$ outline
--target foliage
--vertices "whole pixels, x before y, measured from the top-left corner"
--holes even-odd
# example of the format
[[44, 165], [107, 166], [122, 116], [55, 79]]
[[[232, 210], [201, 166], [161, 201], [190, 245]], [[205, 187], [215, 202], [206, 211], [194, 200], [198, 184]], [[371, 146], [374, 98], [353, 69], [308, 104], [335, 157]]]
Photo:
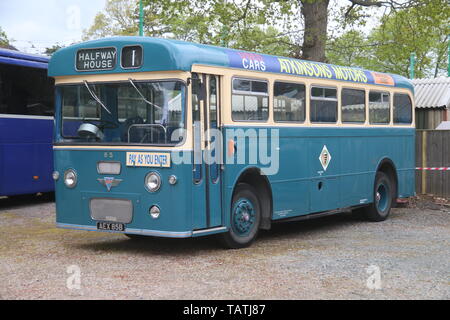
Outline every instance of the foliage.
[[[401, 74], [408, 76], [409, 58], [412, 51], [417, 55], [416, 72], [417, 77], [437, 75], [446, 68], [446, 57], [450, 20], [450, 7], [447, 0], [399, 0], [395, 1], [353, 0], [330, 0], [328, 8], [328, 21], [326, 51], [327, 62]], [[169, 38], [223, 46], [270, 54], [297, 57], [302, 57], [303, 35], [306, 27], [302, 9], [303, 3], [311, 3], [318, 0], [143, 0], [144, 8], [144, 35]], [[137, 35], [139, 23], [139, 0], [107, 0], [105, 10], [97, 14], [91, 27], [84, 31], [84, 40], [116, 35]], [[372, 30], [363, 32], [373, 25]]]
[[382, 18], [381, 25], [371, 33], [369, 41], [373, 42], [377, 42], [381, 44], [373, 48], [373, 57], [378, 61], [382, 71], [388, 71], [405, 75], [408, 75], [408, 60], [412, 52], [416, 53], [417, 60], [416, 77], [432, 76], [434, 70], [441, 68], [439, 66], [445, 58], [447, 43], [447, 36], [450, 32], [450, 7], [447, 0], [424, 0], [420, 6], [402, 10], [386, 17]]
[[[280, 4], [275, 1], [263, 0], [232, 1], [216, 0], [143, 0], [144, 6], [144, 32], [146, 36], [162, 37], [230, 47], [281, 55], [289, 55], [292, 48], [292, 42], [288, 36], [282, 33], [280, 26], [290, 23], [289, 14], [293, 8], [291, 4]], [[139, 6], [137, 0], [108, 0], [104, 11], [96, 15], [93, 25], [89, 29], [84, 31], [84, 40], [116, 35], [138, 35]]]
[[416, 77], [427, 77], [445, 74], [448, 38], [450, 21], [450, 7], [446, 0], [424, 0], [417, 5], [398, 10], [394, 10], [381, 18], [380, 24], [367, 35], [359, 31], [349, 31], [334, 39], [328, 41], [327, 55], [330, 62], [335, 63], [361, 67], [378, 71], [400, 74], [409, 77], [409, 61], [411, 53], [416, 53], [416, 64], [415, 73]]
[[1, 27], [0, 28], [0, 47], [8, 47], [10, 44], [10, 42], [6, 34], [6, 31], [5, 33]]
[[104, 11], [97, 14], [94, 19], [94, 22], [90, 28], [84, 31], [83, 40], [94, 39], [116, 35], [135, 35], [138, 27], [138, 17], [136, 16], [137, 2], [134, 0], [107, 0]]
[[60, 43], [57, 43], [50, 47], [45, 48], [44, 54], [50, 56], [58, 50], [64, 47], [65, 46], [58, 44]]

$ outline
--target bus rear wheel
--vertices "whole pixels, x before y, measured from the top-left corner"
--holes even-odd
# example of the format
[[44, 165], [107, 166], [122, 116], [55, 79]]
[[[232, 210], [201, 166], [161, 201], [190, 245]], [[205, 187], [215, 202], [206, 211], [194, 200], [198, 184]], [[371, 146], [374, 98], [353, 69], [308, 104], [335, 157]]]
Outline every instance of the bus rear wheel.
[[232, 248], [234, 249], [248, 247], [253, 242], [257, 235], [261, 221], [261, 209], [256, 190], [251, 185], [244, 183], [237, 184], [237, 186], [232, 199], [230, 228], [228, 232], [221, 235], [222, 243], [228, 248]]
[[391, 208], [393, 200], [392, 183], [388, 175], [383, 172], [377, 172], [375, 181], [374, 190], [374, 200], [372, 204], [364, 209], [364, 213], [368, 220], [376, 222], [383, 221], [387, 219], [390, 213]]

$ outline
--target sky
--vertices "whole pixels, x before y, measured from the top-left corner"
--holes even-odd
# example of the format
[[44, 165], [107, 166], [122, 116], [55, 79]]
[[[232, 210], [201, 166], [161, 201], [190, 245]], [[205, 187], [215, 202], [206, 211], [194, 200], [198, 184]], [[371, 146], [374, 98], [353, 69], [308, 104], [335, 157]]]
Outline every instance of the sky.
[[82, 33], [83, 29], [88, 29], [93, 22], [95, 15], [105, 7], [105, 0], [0, 0], [0, 26], [6, 33], [9, 39], [13, 40], [11, 44], [21, 51], [32, 53], [42, 53], [46, 47], [50, 47], [57, 43], [67, 45], [81, 40]]

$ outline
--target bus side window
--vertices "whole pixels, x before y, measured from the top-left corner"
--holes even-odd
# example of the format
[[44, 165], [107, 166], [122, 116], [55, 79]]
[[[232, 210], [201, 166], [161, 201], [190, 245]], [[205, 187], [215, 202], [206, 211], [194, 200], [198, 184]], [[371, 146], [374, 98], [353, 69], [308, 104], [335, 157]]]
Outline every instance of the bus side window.
[[0, 103], [0, 113], [21, 115], [54, 116], [53, 96], [54, 80], [47, 77], [45, 69], [31, 69], [26, 67], [0, 64], [1, 83], [0, 94], [1, 98]]
[[215, 76], [210, 76], [209, 81], [209, 114], [210, 120], [209, 118], [211, 128], [217, 128], [218, 123], [217, 120], [217, 90], [217, 80]]
[[268, 85], [267, 81], [257, 80], [253, 80], [238, 78], [233, 78], [232, 83], [233, 92], [232, 97], [232, 117], [233, 121], [266, 121], [268, 118]]
[[412, 122], [412, 103], [410, 98], [409, 95], [405, 94], [394, 94], [394, 103], [393, 107], [394, 117], [394, 123], [399, 124], [411, 124]]
[[366, 118], [365, 105], [365, 90], [348, 89], [344, 88], [341, 92], [342, 123], [364, 123]]
[[274, 82], [274, 120], [278, 122], [288, 121], [293, 122], [304, 122], [305, 118], [305, 85], [297, 83]]
[[389, 93], [383, 92], [377, 92], [371, 91], [369, 94], [369, 119], [371, 124], [388, 124], [390, 121], [390, 97]]
[[335, 123], [337, 120], [337, 88], [319, 87], [312, 87], [311, 89], [310, 116], [311, 122], [316, 122]]
[[201, 81], [197, 73], [192, 73], [192, 85], [191, 89], [192, 105], [193, 132], [194, 154], [194, 164], [193, 179], [196, 184], [200, 183], [202, 179], [202, 168], [201, 164], [202, 162], [201, 139], [201, 115], [200, 111], [201, 87]]
[[193, 73], [192, 76], [192, 111], [193, 121], [200, 121], [200, 96], [199, 98], [200, 92], [200, 79], [197, 73]]

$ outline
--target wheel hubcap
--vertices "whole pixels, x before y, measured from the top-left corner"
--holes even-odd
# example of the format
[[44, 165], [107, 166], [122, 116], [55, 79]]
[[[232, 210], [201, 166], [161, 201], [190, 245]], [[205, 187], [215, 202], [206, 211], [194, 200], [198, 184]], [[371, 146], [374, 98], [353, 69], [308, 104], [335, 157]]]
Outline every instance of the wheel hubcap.
[[383, 212], [388, 208], [389, 200], [389, 190], [384, 184], [380, 184], [377, 189], [375, 196], [376, 205], [379, 211]]
[[244, 236], [248, 234], [251, 230], [254, 224], [255, 220], [255, 210], [253, 204], [248, 199], [244, 198], [243, 199], [239, 199], [236, 203], [234, 207], [233, 214], [233, 228], [239, 235]]

